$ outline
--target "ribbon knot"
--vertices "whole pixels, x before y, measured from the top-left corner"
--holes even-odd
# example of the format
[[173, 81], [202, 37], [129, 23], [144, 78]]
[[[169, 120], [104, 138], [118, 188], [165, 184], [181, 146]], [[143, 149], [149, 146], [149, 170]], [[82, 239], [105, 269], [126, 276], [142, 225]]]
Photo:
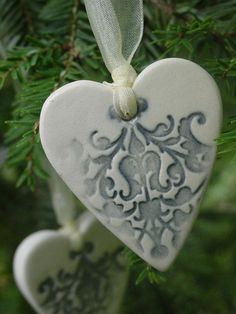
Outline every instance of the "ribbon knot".
[[120, 86], [128, 87], [132, 87], [135, 80], [137, 76], [137, 74], [133, 67], [128, 63], [127, 63], [115, 68], [112, 72], [111, 75], [114, 82], [116, 84]]
[[133, 91], [132, 87], [135, 80], [137, 76], [136, 72], [132, 66], [128, 63], [115, 68], [112, 72], [112, 76], [114, 83], [112, 84], [113, 90], [113, 103], [116, 110], [122, 119], [126, 120], [130, 120], [136, 115], [137, 111], [137, 106], [136, 97]]
[[131, 120], [136, 115], [137, 111], [137, 106], [136, 97], [131, 87], [115, 86], [113, 92], [113, 102], [116, 110], [120, 117], [125, 120]]

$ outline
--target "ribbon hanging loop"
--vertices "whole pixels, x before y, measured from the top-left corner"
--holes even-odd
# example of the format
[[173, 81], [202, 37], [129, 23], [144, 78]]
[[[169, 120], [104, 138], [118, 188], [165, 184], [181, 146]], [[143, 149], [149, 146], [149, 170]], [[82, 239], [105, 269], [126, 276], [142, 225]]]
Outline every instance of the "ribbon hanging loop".
[[[105, 64], [112, 76], [114, 83], [114, 102], [116, 103], [115, 108], [119, 107], [118, 113], [120, 114], [123, 119], [129, 120], [137, 113], [137, 106], [135, 96], [132, 90], [132, 86], [137, 75], [134, 69], [130, 64], [134, 54], [139, 46], [143, 32], [143, 0], [84, 0], [89, 20]], [[125, 103], [118, 104], [121, 100]], [[118, 87], [124, 87], [121, 89]], [[125, 113], [123, 110], [125, 107]]]

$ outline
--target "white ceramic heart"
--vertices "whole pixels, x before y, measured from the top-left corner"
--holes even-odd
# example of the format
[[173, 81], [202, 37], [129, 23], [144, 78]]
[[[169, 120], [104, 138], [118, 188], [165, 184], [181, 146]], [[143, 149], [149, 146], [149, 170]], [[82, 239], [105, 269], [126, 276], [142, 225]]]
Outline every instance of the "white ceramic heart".
[[87, 313], [102, 314], [106, 314], [117, 313], [121, 303], [127, 280], [127, 272], [124, 266], [124, 261], [120, 252], [122, 249], [120, 241], [109, 233], [91, 214], [87, 213], [81, 216], [79, 220], [79, 238], [80, 248], [75, 250], [68, 235], [60, 231], [54, 231], [46, 230], [37, 232], [25, 239], [20, 245], [17, 250], [14, 259], [14, 271], [15, 279], [19, 288], [25, 297], [37, 313], [44, 314], [83, 314]]
[[212, 77], [199, 66], [192, 62], [182, 59], [171, 58], [156, 62], [146, 68], [135, 81], [133, 88], [138, 101], [138, 115], [132, 120], [127, 122], [120, 119], [114, 109], [112, 87], [91, 81], [80, 81], [69, 84], [54, 92], [46, 101], [43, 107], [40, 119], [40, 133], [42, 144], [49, 161], [74, 194], [91, 210], [102, 223], [137, 254], [157, 269], [164, 271], [169, 267], [183, 243], [197, 213], [197, 209], [211, 171], [215, 156], [215, 140], [219, 134], [221, 119], [221, 101], [219, 91]]

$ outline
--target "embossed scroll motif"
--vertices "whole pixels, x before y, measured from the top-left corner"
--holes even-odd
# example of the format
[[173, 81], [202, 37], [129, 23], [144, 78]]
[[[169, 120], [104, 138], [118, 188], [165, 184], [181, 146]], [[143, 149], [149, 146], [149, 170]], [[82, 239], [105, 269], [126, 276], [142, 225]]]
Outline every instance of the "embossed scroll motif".
[[74, 271], [70, 272], [62, 268], [54, 275], [52, 275], [42, 280], [38, 287], [38, 291], [44, 299], [41, 305], [45, 312], [55, 314], [79, 314], [101, 314], [108, 313], [109, 303], [115, 297], [114, 288], [112, 277], [114, 273], [118, 271], [120, 272], [124, 271], [124, 267], [120, 260], [121, 252], [122, 248], [117, 250], [112, 253], [107, 252], [100, 257], [97, 261], [93, 261], [90, 257], [94, 249], [92, 242], [87, 242], [82, 252], [75, 251], [71, 251], [68, 258], [75, 263]]
[[[203, 112], [195, 112], [183, 117], [178, 121], [171, 115], [166, 115], [166, 121], [157, 124], [154, 129], [149, 130], [140, 123], [138, 117], [149, 108], [146, 99], [139, 99], [139, 112], [137, 118], [129, 122], [125, 122], [119, 119], [114, 110], [110, 107], [110, 118], [119, 120], [123, 126], [116, 138], [103, 137], [99, 136], [99, 130], [94, 130], [90, 137], [90, 145], [94, 152], [94, 156], [87, 154], [85, 150], [82, 156], [84, 169], [86, 177], [85, 182], [88, 198], [91, 204], [95, 204], [93, 197], [99, 194], [104, 201], [102, 208], [95, 208], [102, 220], [106, 219], [112, 230], [116, 229], [123, 235], [134, 239], [134, 244], [138, 250], [153, 258], [162, 258], [167, 257], [171, 248], [177, 249], [181, 244], [181, 226], [188, 221], [193, 214], [193, 209], [198, 202], [207, 179], [206, 171], [211, 164], [214, 153], [214, 148], [204, 144], [199, 141], [192, 130], [193, 121], [200, 126], [206, 122]], [[188, 177], [189, 174], [203, 177], [197, 187], [193, 187]]]
[[132, 250], [148, 263], [160, 271], [165, 271], [174, 260], [186, 238], [198, 211], [198, 206], [210, 176], [215, 157], [216, 150], [215, 139], [219, 136], [221, 121], [221, 99], [216, 83], [206, 71], [192, 61], [176, 58], [169, 58], [152, 63], [140, 73], [133, 84], [132, 89], [137, 101], [137, 115], [129, 121], [122, 120], [116, 112], [117, 108], [113, 98], [113, 88], [105, 84], [89, 81], [79, 81], [68, 84], [56, 91], [44, 102], [40, 118], [40, 138], [47, 157], [59, 175], [78, 198], [103, 224]]

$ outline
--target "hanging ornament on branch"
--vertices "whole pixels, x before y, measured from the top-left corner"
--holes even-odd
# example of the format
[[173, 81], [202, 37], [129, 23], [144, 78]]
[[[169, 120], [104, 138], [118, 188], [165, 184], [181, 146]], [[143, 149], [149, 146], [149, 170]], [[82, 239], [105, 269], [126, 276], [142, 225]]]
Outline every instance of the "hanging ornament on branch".
[[40, 134], [43, 147], [49, 160], [60, 176], [74, 193], [101, 222], [139, 256], [158, 270], [163, 271], [170, 266], [184, 242], [198, 211], [199, 204], [208, 182], [216, 152], [215, 140], [219, 134], [221, 119], [221, 98], [216, 84], [211, 76], [198, 65], [188, 60], [173, 58], [158, 61], [150, 65], [138, 76], [130, 63], [135, 52], [140, 43], [143, 31], [143, 5], [141, 0], [84, 0], [90, 22], [105, 63], [113, 78], [113, 84], [84, 81], [79, 81], [68, 84], [53, 93], [45, 102], [40, 116]]
[[81, 314], [92, 313], [103, 314], [118, 313], [126, 286], [128, 274], [122, 253], [123, 248], [121, 242], [115, 237], [110, 234], [94, 216], [88, 212], [81, 214], [79, 218], [75, 218], [76, 207], [72, 194], [54, 172], [50, 171], [51, 176], [50, 183], [54, 208], [57, 220], [61, 224], [62, 228], [58, 230], [45, 230], [39, 231], [29, 236], [19, 245], [14, 258], [14, 276], [18, 286], [24, 296], [38, 314], [57, 314], [76, 313]]

